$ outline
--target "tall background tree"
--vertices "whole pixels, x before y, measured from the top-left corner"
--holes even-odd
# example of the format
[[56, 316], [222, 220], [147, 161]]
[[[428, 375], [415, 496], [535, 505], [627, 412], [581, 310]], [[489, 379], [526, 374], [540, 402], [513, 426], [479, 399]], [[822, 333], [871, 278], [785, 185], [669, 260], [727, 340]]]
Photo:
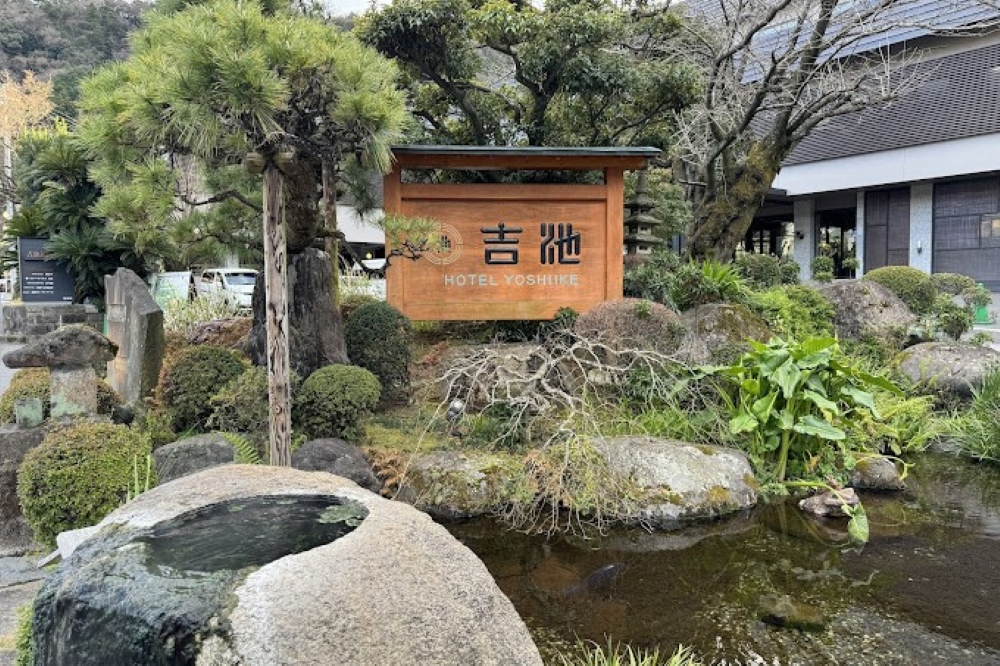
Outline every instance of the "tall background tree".
[[[284, 168], [289, 262], [295, 266], [289, 286], [292, 368], [305, 377], [321, 365], [346, 361], [340, 319], [332, 298], [330, 257], [320, 259], [311, 245], [324, 234], [320, 194], [324, 164], [336, 174], [346, 162], [357, 161], [375, 168], [387, 167], [387, 148], [406, 118], [404, 99], [395, 86], [397, 71], [393, 64], [334, 27], [275, 1], [265, 8], [254, 2], [223, 1], [187, 4], [180, 12], [148, 14], [143, 27], [132, 39], [132, 56], [125, 62], [104, 68], [84, 83], [79, 128], [97, 164], [93, 173], [105, 191], [97, 206], [118, 231], [134, 230], [136, 238], [152, 238], [177, 222], [172, 208], [178, 200], [246, 203], [249, 213], [259, 219], [251, 193], [239, 185], [246, 180], [241, 162], [250, 151], [267, 155], [280, 148], [295, 151], [296, 159]], [[264, 316], [261, 298], [256, 298], [253, 350], [258, 363], [263, 360]], [[194, 160], [194, 169], [203, 173], [186, 192], [179, 190], [178, 166], [182, 158]]]
[[698, 101], [681, 114], [674, 173], [685, 188], [694, 218], [688, 233], [688, 252], [693, 256], [728, 260], [749, 228], [784, 159], [818, 125], [829, 118], [888, 103], [918, 84], [905, 67], [916, 56], [905, 50], [886, 51], [873, 47], [881, 36], [906, 27], [924, 26], [937, 30], [948, 30], [954, 18], [951, 12], [968, 10], [978, 2], [895, 0], [693, 0], [677, 7], [686, 14], [680, 39], [675, 42], [676, 56], [696, 66], [704, 83]]
[[555, 146], [668, 145], [675, 113], [693, 100], [698, 84], [695, 72], [664, 52], [663, 47], [681, 27], [672, 13], [631, 11], [607, 0], [549, 0], [541, 9], [528, 2], [449, 0], [395, 0], [392, 4], [369, 13], [358, 21], [355, 29], [361, 39], [402, 64], [415, 112], [422, 122], [422, 142], [452, 144]]

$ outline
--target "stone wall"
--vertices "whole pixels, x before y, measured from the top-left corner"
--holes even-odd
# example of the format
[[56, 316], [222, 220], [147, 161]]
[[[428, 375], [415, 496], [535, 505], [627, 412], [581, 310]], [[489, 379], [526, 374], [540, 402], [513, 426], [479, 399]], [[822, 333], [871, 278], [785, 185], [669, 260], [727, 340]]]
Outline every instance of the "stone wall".
[[6, 338], [18, 338], [31, 341], [68, 324], [86, 324], [98, 331], [103, 331], [104, 317], [93, 305], [56, 303], [4, 303], [2, 309], [2, 327], [0, 331]]

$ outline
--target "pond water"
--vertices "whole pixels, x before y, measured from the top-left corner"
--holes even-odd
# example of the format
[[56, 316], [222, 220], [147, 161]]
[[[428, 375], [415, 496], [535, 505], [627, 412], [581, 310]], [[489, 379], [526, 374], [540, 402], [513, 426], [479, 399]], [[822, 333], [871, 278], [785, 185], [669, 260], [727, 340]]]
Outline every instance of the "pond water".
[[[708, 664], [1000, 664], [1000, 468], [968, 463], [947, 455], [925, 455], [914, 461], [906, 492], [885, 495], [861, 494], [871, 525], [871, 541], [862, 548], [849, 546], [845, 521], [818, 522], [803, 515], [791, 501], [763, 507], [746, 514], [668, 534], [630, 529], [589, 538], [529, 536], [509, 531], [494, 521], [482, 520], [449, 527], [484, 562], [536, 635], [559, 641], [579, 637], [605, 644], [608, 638], [645, 647], [687, 645]], [[814, 624], [810, 631], [775, 626], [762, 620], [775, 600], [796, 604]]]

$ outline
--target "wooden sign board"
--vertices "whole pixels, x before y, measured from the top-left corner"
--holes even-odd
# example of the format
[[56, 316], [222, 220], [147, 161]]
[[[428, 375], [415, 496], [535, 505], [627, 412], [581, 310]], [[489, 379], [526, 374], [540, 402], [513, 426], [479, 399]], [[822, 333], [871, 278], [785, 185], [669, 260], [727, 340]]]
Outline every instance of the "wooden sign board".
[[[387, 273], [387, 301], [413, 320], [532, 320], [552, 318], [564, 306], [582, 313], [600, 302], [622, 297], [623, 189], [623, 167], [606, 167], [609, 155], [605, 152], [574, 164], [587, 165], [575, 167], [604, 170], [605, 183], [594, 185], [537, 184], [416, 184], [400, 182], [400, 166], [440, 164], [441, 153], [422, 154], [419, 162], [413, 153], [397, 153], [397, 169], [386, 177], [385, 212], [434, 219], [438, 224], [438, 246], [413, 261], [395, 256]], [[503, 149], [491, 149], [491, 155], [473, 154], [468, 161], [486, 169], [509, 163]], [[527, 149], [513, 149], [537, 158], [541, 154]], [[454, 161], [456, 148], [449, 147], [448, 156]], [[644, 166], [645, 157], [631, 161]], [[572, 151], [574, 159], [579, 160], [581, 151]], [[563, 166], [533, 167], [538, 168], [574, 168]], [[413, 147], [414, 152], [434, 147]], [[516, 168], [525, 168], [523, 159]]]

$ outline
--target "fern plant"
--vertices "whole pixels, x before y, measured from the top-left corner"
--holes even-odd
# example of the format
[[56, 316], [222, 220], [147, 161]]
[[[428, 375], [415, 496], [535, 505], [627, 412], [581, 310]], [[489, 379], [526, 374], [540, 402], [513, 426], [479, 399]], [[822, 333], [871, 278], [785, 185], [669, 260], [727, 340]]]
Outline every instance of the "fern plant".
[[235, 451], [234, 462], [241, 464], [263, 464], [263, 460], [256, 447], [247, 437], [240, 434], [227, 432], [217, 433], [233, 446]]

